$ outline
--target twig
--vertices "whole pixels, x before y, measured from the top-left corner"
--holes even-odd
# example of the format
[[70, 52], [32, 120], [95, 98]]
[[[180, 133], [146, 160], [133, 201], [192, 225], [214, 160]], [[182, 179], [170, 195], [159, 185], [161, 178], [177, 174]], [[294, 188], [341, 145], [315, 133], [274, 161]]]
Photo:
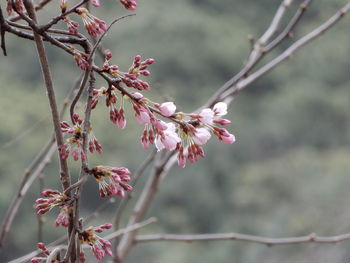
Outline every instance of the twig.
[[157, 222], [157, 219], [154, 217], [152, 217], [142, 222], [138, 223], [135, 224], [122, 229], [120, 229], [104, 237], [104, 239], [109, 240], [115, 239], [121, 235], [134, 231], [155, 222]]
[[77, 8], [78, 8], [88, 1], [90, 0], [83, 0], [65, 12], [51, 19], [51, 21], [46, 24], [42, 26], [40, 26], [40, 31], [43, 32], [47, 30], [54, 25], [64, 18], [66, 16], [70, 14], [71, 13], [75, 12]]
[[255, 66], [266, 53], [261, 51], [269, 39], [277, 32], [281, 22], [288, 8], [294, 0], [290, 1], [291, 0], [282, 0], [269, 26], [262, 36], [256, 41], [248, 58], [247, 62], [241, 70], [228, 81], [219, 89], [216, 92], [211, 98], [207, 105], [211, 106], [217, 102], [215, 99], [225, 90], [233, 85], [243, 77], [249, 73], [251, 69]]
[[140, 242], [152, 242], [163, 241], [184, 242], [207, 241], [217, 241], [222, 240], [241, 241], [250, 242], [264, 244], [269, 246], [278, 245], [296, 244], [307, 243], [322, 243], [324, 244], [339, 243], [350, 239], [350, 233], [334, 236], [318, 236], [314, 233], [305, 236], [295, 237], [275, 238], [271, 238], [259, 236], [250, 235], [235, 233], [216, 233], [214, 234], [206, 234], [190, 235], [168, 234], [141, 235], [137, 236], [135, 241], [139, 243]]

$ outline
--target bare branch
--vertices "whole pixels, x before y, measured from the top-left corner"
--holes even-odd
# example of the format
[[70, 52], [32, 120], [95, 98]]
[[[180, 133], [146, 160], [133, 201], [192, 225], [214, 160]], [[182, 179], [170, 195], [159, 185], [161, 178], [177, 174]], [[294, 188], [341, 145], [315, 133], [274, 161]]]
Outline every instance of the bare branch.
[[[13, 221], [18, 211], [19, 207], [23, 200], [27, 192], [35, 180], [38, 176], [43, 170], [50, 161], [52, 156], [56, 151], [56, 147], [53, 141], [48, 142], [38, 155], [33, 161], [29, 168], [26, 172], [21, 184], [22, 184], [16, 197], [13, 201], [9, 207], [3, 220], [0, 238], [0, 246], [2, 246], [7, 235], [8, 234]], [[41, 161], [35, 170], [36, 171], [30, 172], [36, 165], [37, 160]], [[43, 159], [40, 158], [43, 153]]]
[[[141, 177], [142, 174], [155, 158], [157, 152], [155, 148], [145, 159], [141, 164], [137, 170], [135, 172], [135, 176], [133, 181], [131, 185], [134, 188], [138, 181]], [[120, 202], [117, 208], [113, 222], [113, 225], [114, 229], [118, 229], [120, 224], [121, 217], [125, 208], [132, 197], [133, 196], [131, 192], [127, 192], [127, 194]], [[115, 245], [114, 248], [114, 254], [118, 253], [117, 249], [119, 244], [119, 239], [116, 239]]]
[[223, 100], [232, 96], [233, 96], [252, 83], [273, 69], [282, 62], [293, 55], [293, 53], [323, 34], [325, 32], [331, 28], [345, 16], [349, 12], [350, 8], [350, 2], [347, 4], [334, 15], [330, 19], [314, 30], [297, 41], [287, 49], [281, 54], [270, 62], [258, 70], [248, 77], [239, 82], [238, 84], [233, 87], [229, 89], [220, 96], [219, 100]]
[[[136, 204], [132, 215], [129, 220], [128, 225], [129, 226], [136, 224], [141, 221], [152, 201], [158, 189], [158, 187], [162, 179], [164, 178], [163, 175], [167, 173], [171, 166], [168, 166], [170, 155], [163, 159], [158, 154], [154, 167], [148, 180]], [[125, 257], [132, 246], [136, 235], [136, 231], [132, 231], [124, 235], [118, 247], [117, 253], [115, 256], [115, 262], [121, 262]]]
[[217, 233], [213, 234], [186, 235], [170, 234], [164, 234], [144, 235], [140, 235], [136, 237], [136, 242], [154, 242], [161, 241], [184, 242], [209, 241], [218, 241], [222, 240], [241, 241], [250, 242], [264, 244], [269, 246], [278, 245], [296, 244], [307, 243], [321, 243], [325, 244], [337, 243], [348, 240], [350, 239], [350, 233], [334, 236], [318, 236], [314, 233], [305, 236], [295, 237], [276, 238], [272, 238], [250, 235], [235, 233]]

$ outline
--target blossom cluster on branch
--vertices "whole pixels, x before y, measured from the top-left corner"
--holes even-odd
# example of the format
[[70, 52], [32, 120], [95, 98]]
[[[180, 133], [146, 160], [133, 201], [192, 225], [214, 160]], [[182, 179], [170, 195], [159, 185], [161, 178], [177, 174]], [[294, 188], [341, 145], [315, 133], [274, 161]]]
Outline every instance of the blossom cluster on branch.
[[[103, 154], [102, 146], [94, 135], [90, 121], [90, 114], [98, 105], [100, 100], [104, 99], [110, 120], [119, 130], [127, 127], [126, 111], [132, 111], [138, 123], [144, 127], [140, 137], [140, 143], [145, 151], [153, 144], [158, 151], [165, 150], [176, 152], [179, 167], [185, 167], [187, 160], [192, 163], [206, 156], [203, 147], [213, 135], [225, 144], [232, 144], [236, 137], [223, 127], [232, 123], [228, 120], [222, 118], [227, 112], [227, 105], [223, 102], [218, 102], [211, 108], [203, 108], [200, 112], [186, 113], [177, 110], [175, 102], [170, 101], [158, 103], [148, 98], [144, 93], [151, 90], [151, 84], [143, 79], [151, 75], [150, 67], [156, 61], [152, 58], [144, 59], [138, 54], [133, 59], [130, 67], [126, 70], [121, 70], [119, 66], [113, 62], [113, 55], [111, 51], [105, 51], [102, 65], [96, 65], [93, 58], [95, 49], [85, 48], [81, 50], [73, 44], [62, 44], [64, 49], [73, 57], [78, 67], [88, 73], [95, 72], [108, 82], [106, 87], [95, 88], [91, 75], [85, 114], [82, 118], [76, 111], [72, 102], [70, 121], [61, 121], [59, 129], [62, 134], [66, 136], [65, 141], [57, 146], [61, 161], [66, 161], [70, 154], [74, 161], [81, 161], [83, 174], [92, 176], [98, 184], [100, 198], [115, 196], [124, 197], [126, 192], [132, 191], [133, 187], [129, 184], [131, 172], [127, 168], [98, 165], [92, 168], [88, 167], [88, 152]], [[54, 225], [68, 228], [73, 234], [77, 236], [81, 243], [89, 245], [96, 258], [100, 261], [106, 255], [112, 256], [111, 243], [96, 234], [112, 228], [112, 224], [105, 224], [98, 227], [89, 227], [84, 230], [79, 226], [75, 225], [77, 221], [77, 197], [73, 196], [71, 191], [76, 188], [78, 193], [80, 185], [78, 181], [71, 189], [61, 192], [57, 190], [47, 189], [41, 192], [42, 198], [37, 198], [35, 206], [38, 215], [43, 215], [56, 207], [60, 209]], [[82, 6], [90, 0], [83, 0], [73, 8], [69, 7], [71, 1], [59, 0], [60, 14], [45, 26], [41, 27], [40, 32], [47, 30], [60, 21], [67, 25], [66, 35], [76, 37], [83, 34], [79, 31], [79, 22], [72, 19], [74, 15], [80, 18], [85, 29], [91, 38], [100, 37], [99, 42], [109, 29], [105, 21], [93, 15], [90, 9]], [[40, 27], [33, 26], [35, 21], [30, 19], [30, 12], [27, 0], [7, 0], [7, 12], [10, 16], [14, 11], [32, 26], [34, 31]], [[33, 263], [47, 260], [51, 253], [42, 242], [36, 246], [42, 251], [43, 256], [31, 259]], [[128, 10], [134, 11], [137, 6], [137, 0], [120, 0], [121, 4]], [[85, 256], [83, 250], [78, 258], [79, 262], [85, 262]], [[100, 0], [91, 0], [92, 6], [100, 7]], [[80, 99], [81, 92], [77, 92], [74, 104]], [[85, 90], [86, 82], [81, 88]], [[45, 38], [51, 38], [46, 33]]]

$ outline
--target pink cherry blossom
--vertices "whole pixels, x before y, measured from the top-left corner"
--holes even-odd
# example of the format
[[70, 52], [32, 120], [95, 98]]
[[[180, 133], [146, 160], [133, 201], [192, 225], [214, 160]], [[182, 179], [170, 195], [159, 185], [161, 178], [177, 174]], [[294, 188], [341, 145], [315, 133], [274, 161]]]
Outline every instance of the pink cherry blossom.
[[176, 109], [176, 107], [174, 103], [172, 102], [164, 102], [166, 103], [162, 103], [159, 107], [159, 109], [161, 113], [162, 114], [167, 117], [171, 116], [175, 113]]
[[214, 105], [213, 110], [215, 114], [215, 116], [223, 116], [227, 114], [227, 104], [223, 102], [219, 102]]
[[199, 114], [199, 118], [200, 122], [204, 124], [209, 124], [210, 126], [213, 122], [214, 114], [213, 110], [209, 109], [210, 108], [206, 108], [202, 110]]
[[140, 124], [146, 124], [150, 123], [151, 118], [150, 117], [149, 113], [144, 109], [140, 107], [139, 107], [137, 112], [135, 114], [136, 119], [137, 119]]
[[211, 135], [209, 131], [205, 128], [197, 128], [194, 134], [194, 135], [193, 139], [196, 144], [201, 145], [205, 144], [210, 139]]
[[158, 133], [155, 140], [155, 144], [158, 150], [159, 151], [163, 149], [166, 149], [171, 151], [175, 150], [178, 143], [182, 141], [176, 132], [176, 128], [174, 124], [173, 123], [169, 123], [167, 124], [168, 128], [167, 129], [159, 134]]

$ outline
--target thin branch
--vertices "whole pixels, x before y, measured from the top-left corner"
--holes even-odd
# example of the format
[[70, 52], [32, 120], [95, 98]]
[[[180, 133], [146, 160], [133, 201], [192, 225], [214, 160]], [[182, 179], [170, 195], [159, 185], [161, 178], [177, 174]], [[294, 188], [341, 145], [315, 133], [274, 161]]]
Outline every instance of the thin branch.
[[[31, 170], [37, 165], [30, 165], [30, 170], [26, 171], [24, 179], [21, 184], [18, 194], [9, 207], [3, 220], [2, 228], [0, 238], [0, 247], [4, 244], [5, 237], [6, 238], [16, 214], [17, 214], [19, 207], [23, 200], [27, 192], [37, 177], [51, 160], [52, 155], [56, 152], [56, 147], [53, 143], [49, 142], [42, 150], [42, 153], [39, 154], [37, 160], [43, 152], [44, 154], [43, 160], [39, 164], [35, 170], [31, 174]], [[36, 160], [33, 160], [32, 164], [36, 164]]]
[[109, 240], [115, 239], [116, 238], [122, 235], [136, 230], [155, 222], [157, 222], [157, 219], [154, 217], [152, 217], [142, 222], [138, 223], [135, 224], [122, 229], [120, 229], [104, 237], [104, 239]]
[[305, 236], [295, 237], [275, 238], [271, 238], [259, 236], [250, 235], [235, 233], [216, 233], [214, 234], [206, 234], [190, 235], [168, 234], [141, 235], [137, 236], [135, 241], [139, 243], [142, 242], [172, 241], [175, 242], [185, 242], [208, 241], [218, 241], [222, 240], [241, 241], [257, 243], [264, 244], [269, 246], [278, 245], [296, 244], [307, 243], [320, 243], [325, 244], [339, 243], [350, 239], [350, 233], [334, 236], [318, 236], [314, 233]]
[[279, 35], [265, 47], [264, 52], [268, 52], [270, 51], [279, 44], [286, 38], [290, 36], [295, 27], [302, 17], [311, 3], [313, 1], [311, 0], [304, 0], [304, 2], [300, 4], [300, 5], [297, 11], [288, 24], [280, 35]]
[[72, 123], [75, 124], [75, 121], [73, 117], [75, 111], [75, 107], [80, 98], [80, 97], [84, 90], [88, 80], [90, 73], [90, 69], [88, 69], [84, 71], [84, 76], [82, 80], [79, 88], [77, 93], [72, 101], [71, 105], [70, 106], [70, 115]]
[[219, 89], [215, 92], [213, 96], [209, 99], [208, 103], [204, 107], [210, 107], [214, 105], [217, 101], [217, 99], [220, 95], [223, 92], [234, 85], [241, 79], [245, 77], [258, 63], [268, 52], [263, 50], [266, 44], [273, 36], [278, 31], [283, 18], [287, 10], [290, 6], [294, 0], [282, 0], [268, 28], [258, 40], [253, 42], [255, 43], [250, 54], [249, 55], [246, 63], [242, 69], [229, 80]]
[[[144, 160], [139, 167], [135, 172], [135, 176], [131, 184], [132, 188], [134, 189], [138, 181], [141, 177], [143, 173], [152, 162], [157, 154], [157, 150], [155, 148]], [[132, 198], [133, 196], [132, 192], [127, 192], [127, 194], [120, 202], [116, 210], [115, 217], [113, 221], [113, 225], [114, 229], [118, 229], [119, 227], [122, 214], [128, 203]], [[117, 248], [119, 244], [119, 239], [116, 239], [116, 241], [114, 247], [114, 254], [118, 254]]]
[[[103, 238], [103, 239], [110, 240], [114, 239], [119, 236], [123, 234], [125, 234], [131, 231], [142, 228], [148, 225], [157, 221], [156, 217], [152, 217], [142, 222], [136, 224], [132, 226], [127, 227], [114, 232], [104, 237]], [[26, 262], [32, 258], [39, 255], [43, 251], [39, 250], [35, 250], [21, 257], [8, 262], [9, 263], [21, 263]], [[67, 250], [67, 246], [61, 246], [63, 245], [54, 247], [47, 246], [48, 249], [51, 249], [60, 248], [60, 250], [64, 249]], [[87, 248], [91, 246], [85, 245], [84, 244], [83, 248]]]
[[[163, 177], [163, 174], [168, 172], [169, 166], [167, 166], [169, 155], [163, 160], [160, 155], [158, 155], [154, 167], [148, 180], [134, 208], [133, 214], [131, 216], [129, 220], [128, 225], [129, 226], [136, 224], [142, 220], [158, 189], [158, 187]], [[124, 235], [118, 247], [117, 253], [114, 260], [116, 262], [121, 262], [126, 256], [128, 252], [134, 243], [134, 239], [136, 235], [136, 231], [132, 231]]]
[[270, 62], [258, 70], [248, 77], [244, 79], [238, 83], [233, 87], [229, 89], [220, 96], [219, 100], [223, 100], [233, 96], [252, 83], [273, 69], [282, 62], [289, 58], [298, 50], [318, 37], [331, 28], [345, 16], [349, 12], [350, 8], [350, 1], [345, 6], [338, 11], [331, 18], [311, 32], [300, 39], [293, 44], [282, 53]]
[[42, 26], [40, 26], [40, 31], [43, 32], [47, 30], [54, 25], [64, 18], [66, 16], [76, 11], [76, 9], [83, 5], [85, 3], [89, 1], [90, 0], [83, 0], [65, 12], [51, 19], [51, 21], [46, 24]]
[[[46, 89], [51, 111], [52, 118], [55, 134], [57, 146], [58, 150], [64, 143], [63, 136], [61, 131], [60, 124], [60, 119], [58, 110], [57, 105], [55, 93], [53, 86], [51, 75], [44, 45], [43, 41], [39, 34], [34, 31], [33, 32], [39, 58]], [[61, 182], [64, 189], [68, 188], [70, 184], [70, 177], [68, 169], [67, 161], [61, 158], [59, 154], [60, 166], [60, 170]], [[29, 16], [36, 24], [36, 16], [32, 1], [33, 0], [24, 0], [24, 4], [27, 10]]]

